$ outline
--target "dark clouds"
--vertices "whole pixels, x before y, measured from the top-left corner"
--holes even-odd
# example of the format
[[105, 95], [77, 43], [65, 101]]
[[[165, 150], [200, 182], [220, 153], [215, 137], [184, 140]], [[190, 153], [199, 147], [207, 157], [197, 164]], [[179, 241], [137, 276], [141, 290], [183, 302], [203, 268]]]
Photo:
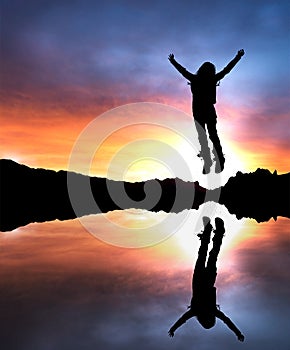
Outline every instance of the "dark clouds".
[[[270, 1], [250, 1], [239, 3], [225, 0], [221, 2], [211, 1], [203, 2], [183, 1], [179, 3], [172, 1], [154, 1], [144, 2], [122, 1], [17, 1], [2, 1], [2, 62], [4, 79], [2, 88], [7, 92], [24, 91], [35, 94], [41, 99], [41, 92], [53, 98], [50, 94], [54, 88], [60, 95], [66, 87], [82, 87], [96, 95], [102, 92], [122, 97], [122, 91], [127, 90], [127, 96], [123, 96], [124, 100], [133, 99], [144, 99], [166, 93], [166, 86], [176, 77], [167, 61], [167, 56], [170, 51], [174, 51], [179, 59], [190, 69], [195, 70], [203, 60], [213, 59], [221, 69], [234, 54], [238, 48], [245, 47], [247, 56], [246, 64], [241, 72], [235, 72], [237, 82], [242, 74], [247, 77], [245, 83], [250, 84], [252, 89], [259, 84], [275, 84], [285, 73], [289, 75], [289, 70], [286, 66], [287, 50], [287, 15], [290, 6], [286, 2], [274, 3]], [[75, 99], [78, 95], [71, 92], [71, 98]], [[284, 69], [280, 66], [284, 61]], [[87, 103], [93, 103], [89, 98]], [[248, 90], [243, 92], [249, 94]]]

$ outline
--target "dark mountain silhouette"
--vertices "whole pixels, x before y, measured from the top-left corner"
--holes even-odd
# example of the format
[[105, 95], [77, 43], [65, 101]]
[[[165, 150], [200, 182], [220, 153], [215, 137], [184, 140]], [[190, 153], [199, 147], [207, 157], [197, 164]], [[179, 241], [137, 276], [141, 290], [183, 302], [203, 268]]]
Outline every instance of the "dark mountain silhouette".
[[269, 170], [258, 168], [255, 172], [245, 174], [238, 172], [235, 177], [231, 177], [225, 186], [221, 189], [221, 193], [219, 203], [226, 206], [230, 213], [235, 214], [238, 219], [245, 217], [249, 218], [253, 218], [258, 222], [269, 221], [272, 217], [276, 220], [278, 216], [290, 218], [290, 173], [278, 175], [276, 170], [273, 174]]
[[[116, 203], [111, 197], [108, 191], [108, 186], [118, 191], [124, 187], [128, 197], [137, 202], [143, 200], [145, 196], [144, 188], [152, 183], [157, 181], [160, 185], [162, 190], [160, 199], [153, 207], [144, 202], [140, 202], [139, 208], [158, 212], [162, 210], [166, 212], [173, 210], [177, 212], [184, 210], [184, 201], [190, 203], [190, 207], [198, 209], [199, 205], [205, 202], [206, 189], [199, 186], [198, 182], [192, 183], [186, 183], [179, 179], [167, 179], [163, 181], [157, 180], [151, 180], [146, 182], [139, 182], [133, 183], [109, 180], [105, 178], [90, 177], [75, 173], [69, 173], [70, 179], [76, 189], [80, 189], [77, 216], [72, 206], [68, 191], [67, 182], [68, 172], [39, 169], [34, 169], [17, 163], [11, 160], [1, 159], [0, 164], [1, 180], [0, 231], [8, 231], [32, 222], [38, 222], [51, 221], [57, 219], [62, 220], [73, 219], [79, 216], [91, 214], [105, 213], [109, 211], [133, 208], [129, 201], [121, 206]], [[82, 196], [82, 190], [86, 181], [90, 181], [90, 185], [94, 199], [97, 204], [92, 206], [86, 196]], [[184, 195], [176, 201], [176, 186]], [[190, 200], [194, 195], [194, 202]], [[189, 197], [189, 201], [185, 198]]]
[[[234, 214], [239, 218], [245, 217], [254, 218], [259, 222], [268, 220], [272, 217], [282, 216], [290, 218], [290, 173], [278, 175], [262, 168], [253, 173], [247, 174], [238, 173], [235, 177], [230, 178], [227, 184], [220, 189], [208, 190], [200, 186], [198, 182], [185, 182], [179, 179], [152, 180], [133, 183], [109, 180], [105, 178], [89, 177], [80, 174], [41, 169], [34, 169], [3, 158], [0, 162], [1, 181], [0, 226], [0, 231], [9, 231], [32, 222], [38, 222], [51, 221], [56, 219], [63, 220], [73, 219], [79, 216], [102, 213], [115, 210], [132, 208], [131, 200], [119, 203], [112, 199], [108, 191], [108, 185], [118, 194], [119, 189], [124, 188], [129, 198], [133, 199], [135, 208], [146, 209], [152, 211], [179, 212], [186, 209], [198, 209], [200, 205], [207, 201], [217, 201], [227, 207], [230, 213]], [[93, 197], [97, 205], [92, 206], [80, 190], [77, 216], [72, 206], [68, 191], [67, 182], [68, 174], [74, 183], [75, 188], [82, 187], [84, 181], [89, 182]], [[161, 188], [161, 195], [156, 204], [152, 205], [144, 200], [146, 196], [146, 187], [153, 186], [157, 181]], [[217, 196], [217, 191], [220, 191], [220, 196]]]

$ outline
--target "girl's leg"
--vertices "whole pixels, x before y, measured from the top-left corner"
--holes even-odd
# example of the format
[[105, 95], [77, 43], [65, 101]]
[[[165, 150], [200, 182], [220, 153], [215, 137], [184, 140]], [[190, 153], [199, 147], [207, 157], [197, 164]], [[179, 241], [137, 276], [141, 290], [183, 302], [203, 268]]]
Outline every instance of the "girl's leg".
[[201, 242], [200, 247], [198, 253], [198, 257], [195, 266], [193, 274], [192, 283], [192, 290], [194, 295], [194, 291], [202, 282], [202, 281], [205, 277], [204, 272], [205, 274], [205, 267], [208, 249], [208, 245], [210, 241], [210, 237], [212, 229], [212, 225], [210, 223], [210, 219], [207, 217], [203, 217], [204, 229], [203, 233], [199, 235]]
[[219, 137], [217, 131], [216, 124], [217, 126], [217, 118], [214, 106], [213, 105], [207, 123], [207, 128], [209, 135], [210, 140], [212, 141], [213, 145], [214, 146], [213, 151], [215, 158], [216, 162], [217, 160], [216, 172], [219, 172], [223, 170], [224, 166], [225, 159], [223, 153], [222, 148]]
[[205, 123], [199, 121], [195, 119], [195, 124], [198, 135], [198, 139], [200, 144], [201, 149], [200, 156], [203, 160], [204, 162], [204, 166], [203, 173], [206, 174], [210, 172], [210, 168], [212, 164], [210, 149], [208, 145], [208, 141], [206, 132], [205, 127]]
[[219, 252], [222, 244], [222, 240], [225, 232], [223, 220], [219, 218], [216, 218], [215, 221], [216, 225], [215, 234], [213, 238], [213, 247], [209, 254], [209, 256], [206, 269], [207, 269], [207, 273], [209, 278], [209, 282], [211, 286], [214, 286], [217, 274], [217, 269], [216, 265]]

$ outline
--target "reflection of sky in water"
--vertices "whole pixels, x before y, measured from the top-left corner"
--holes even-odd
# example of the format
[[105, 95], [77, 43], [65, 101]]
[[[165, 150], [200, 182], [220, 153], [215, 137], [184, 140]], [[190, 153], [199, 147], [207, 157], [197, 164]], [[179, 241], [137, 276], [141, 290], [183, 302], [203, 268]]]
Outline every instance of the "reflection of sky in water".
[[[192, 264], [196, 258], [199, 241], [192, 227], [202, 211], [192, 211], [185, 227], [158, 244], [142, 249], [126, 249], [105, 244], [88, 234], [77, 220], [29, 225], [11, 232], [1, 233], [1, 265], [6, 267], [0, 270], [1, 304], [2, 343], [13, 349], [129, 349], [188, 349], [194, 345], [200, 349], [230, 349], [242, 347], [246, 349], [287, 349], [288, 340], [287, 331], [289, 302], [289, 220], [285, 219], [259, 224], [251, 220], [238, 221], [218, 205], [213, 216], [219, 216], [225, 219], [226, 234], [220, 257], [218, 261], [217, 298], [223, 312], [233, 320], [246, 336], [245, 344], [239, 343], [231, 332], [218, 320], [215, 329], [204, 331], [195, 320], [191, 320], [178, 331], [172, 340], [167, 335], [167, 330], [186, 308], [190, 299]], [[100, 216], [91, 216], [104, 236], [119, 228], [115, 221], [123, 224], [132, 220], [133, 213], [112, 215], [113, 223]], [[143, 212], [142, 221], [154, 221], [153, 216], [146, 217]], [[131, 222], [134, 227], [140, 224]]]

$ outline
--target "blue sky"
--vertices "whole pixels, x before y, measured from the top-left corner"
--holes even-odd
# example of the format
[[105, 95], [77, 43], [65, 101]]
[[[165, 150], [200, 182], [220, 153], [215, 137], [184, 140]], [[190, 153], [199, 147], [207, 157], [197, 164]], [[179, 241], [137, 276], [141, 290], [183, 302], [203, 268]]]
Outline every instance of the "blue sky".
[[[2, 1], [2, 60], [8, 69], [5, 82], [16, 90], [31, 89], [44, 93], [49, 87], [62, 88], [69, 86], [82, 86], [88, 89], [94, 87], [94, 94], [114, 87], [114, 93], [122, 99], [141, 99], [160, 94], [175, 94], [182, 91], [168, 91], [167, 86], [172, 84], [176, 78], [167, 62], [167, 56], [171, 51], [188, 68], [195, 71], [204, 60], [213, 60], [218, 69], [223, 67], [235, 54], [238, 49], [245, 48], [246, 54], [242, 67], [235, 72], [235, 80], [226, 84], [229, 90], [235, 85], [235, 92], [229, 97], [242, 95], [248, 99], [253, 92], [263, 99], [274, 95], [285, 96], [289, 93], [289, 3], [285, 1], [245, 1], [240, 3], [229, 1], [205, 1], [201, 3], [193, 1], [148, 1], [144, 2], [128, 1], [14, 1]], [[127, 96], [123, 96], [118, 84], [127, 88]], [[249, 102], [239, 99], [240, 104]]]

